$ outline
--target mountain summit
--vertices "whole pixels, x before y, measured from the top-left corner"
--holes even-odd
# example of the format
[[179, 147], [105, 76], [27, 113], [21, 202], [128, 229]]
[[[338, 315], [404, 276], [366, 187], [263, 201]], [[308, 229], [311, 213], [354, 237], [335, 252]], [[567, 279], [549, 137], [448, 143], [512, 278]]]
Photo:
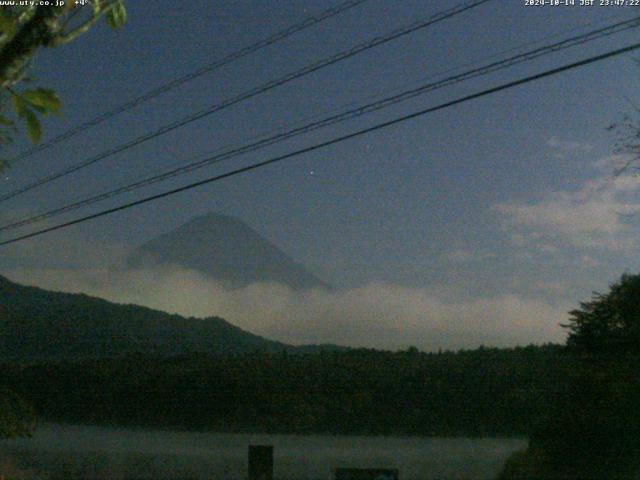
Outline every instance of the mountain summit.
[[229, 216], [211, 213], [193, 219], [174, 230], [153, 239], [144, 244], [130, 255], [127, 263], [130, 267], [135, 268], [163, 265], [173, 265], [198, 271], [233, 288], [242, 287], [259, 282], [276, 282], [297, 290], [328, 286], [289, 257], [285, 253], [239, 219]]

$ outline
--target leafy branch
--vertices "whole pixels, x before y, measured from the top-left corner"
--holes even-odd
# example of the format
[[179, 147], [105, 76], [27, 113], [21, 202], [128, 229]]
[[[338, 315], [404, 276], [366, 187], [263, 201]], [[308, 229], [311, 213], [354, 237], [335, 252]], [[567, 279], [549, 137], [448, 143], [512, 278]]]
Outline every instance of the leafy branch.
[[[123, 0], [95, 0], [90, 3], [91, 8], [76, 7], [72, 1], [68, 0], [68, 4], [57, 7], [47, 6], [17, 6], [0, 8], [0, 149], [12, 142], [18, 123], [24, 123], [28, 136], [33, 143], [37, 143], [43, 135], [39, 117], [52, 113], [58, 115], [61, 107], [60, 100], [54, 91], [46, 88], [39, 88], [17, 91], [17, 85], [31, 80], [26, 74], [33, 57], [41, 47], [55, 48], [75, 40], [104, 17], [108, 25], [114, 30], [122, 27], [126, 23], [127, 15]], [[0, 171], [7, 166], [7, 162], [0, 159]]]

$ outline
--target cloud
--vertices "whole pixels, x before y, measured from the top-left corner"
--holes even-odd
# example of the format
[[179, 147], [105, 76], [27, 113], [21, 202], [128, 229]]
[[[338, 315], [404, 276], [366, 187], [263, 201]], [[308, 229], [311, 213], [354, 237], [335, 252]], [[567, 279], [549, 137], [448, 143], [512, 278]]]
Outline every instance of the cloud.
[[610, 175], [623, 169], [633, 166], [635, 157], [627, 154], [612, 154], [614, 155], [604, 156], [592, 163], [592, 167], [598, 171]]
[[[100, 238], [89, 237], [76, 227], [70, 227], [0, 247], [0, 268], [5, 269], [19, 266], [23, 268], [64, 268], [69, 269], [105, 267], [120, 264], [130, 250], [130, 247]], [[55, 225], [44, 221], [26, 229], [10, 230], [2, 233], [2, 239], [7, 240], [29, 232], [46, 228]], [[14, 210], [10, 212], [0, 212], [0, 225], [5, 225], [15, 220], [31, 216], [34, 212]]]
[[588, 268], [595, 268], [599, 266], [600, 266], [600, 262], [588, 255], [582, 255], [580, 259], [581, 264], [584, 266]]
[[562, 296], [566, 294], [570, 287], [568, 283], [561, 281], [555, 281], [552, 280], [548, 281], [539, 281], [534, 284], [534, 289], [542, 293], [549, 295], [553, 295], [557, 297]]
[[472, 250], [464, 248], [456, 248], [452, 250], [444, 253], [443, 258], [447, 261], [454, 264], [463, 264], [497, 258], [498, 254], [491, 252], [485, 252], [476, 250]]
[[[241, 289], [229, 289], [194, 271], [177, 268], [164, 268], [125, 271], [120, 266], [129, 249], [121, 245], [112, 245], [89, 230], [70, 228], [4, 248], [0, 259], [1, 273], [18, 282], [55, 290], [86, 293], [121, 303], [133, 303], [188, 316], [219, 316], [248, 331], [273, 339], [295, 344], [326, 343], [389, 349], [393, 350], [413, 345], [426, 350], [472, 348], [482, 344], [496, 346], [563, 341], [564, 333], [559, 327], [571, 305], [556, 304], [516, 294], [504, 294], [474, 298], [460, 295], [455, 288], [436, 284], [427, 288], [409, 288], [393, 284], [375, 283], [341, 291], [314, 290], [306, 292], [295, 292], [283, 285], [257, 283]], [[449, 261], [465, 263], [495, 257], [495, 253], [483, 253], [458, 245], [449, 256]]]
[[566, 154], [587, 153], [594, 149], [592, 144], [583, 142], [577, 142], [569, 140], [563, 140], [553, 136], [547, 142], [547, 146], [553, 150], [557, 158], [564, 158]]
[[244, 329], [269, 338], [295, 344], [326, 343], [389, 349], [393, 350], [413, 345], [425, 350], [471, 348], [481, 345], [506, 346], [563, 341], [564, 334], [558, 324], [565, 320], [569, 305], [559, 305], [511, 294], [473, 299], [458, 300], [437, 290], [410, 288], [387, 284], [375, 283], [358, 288], [335, 292], [320, 290], [297, 292], [279, 284], [255, 284], [241, 289], [229, 290], [193, 271], [176, 269], [121, 271], [95, 270], [91, 271], [73, 270], [14, 270], [8, 274], [14, 280], [56, 290], [88, 293], [121, 303], [135, 303], [182, 315], [202, 317], [217, 315]]
[[547, 253], [549, 254], [553, 254], [558, 252], [558, 248], [556, 246], [548, 244], [541, 244], [540, 247], [541, 252]]
[[542, 198], [527, 203], [517, 202], [496, 204], [493, 209], [501, 215], [503, 227], [511, 233], [513, 243], [519, 246], [545, 245], [546, 251], [550, 253], [552, 246], [570, 246], [582, 248], [599, 248], [629, 251], [637, 246], [638, 231], [636, 218], [640, 213], [640, 202], [635, 198], [640, 190], [640, 178], [630, 174], [614, 177], [608, 168], [620, 163], [620, 157], [607, 157], [596, 162], [591, 166], [599, 173], [595, 177], [582, 183], [577, 189], [549, 192]]
[[456, 264], [466, 263], [474, 259], [473, 253], [469, 250], [460, 248], [446, 253], [445, 256], [446, 260]]

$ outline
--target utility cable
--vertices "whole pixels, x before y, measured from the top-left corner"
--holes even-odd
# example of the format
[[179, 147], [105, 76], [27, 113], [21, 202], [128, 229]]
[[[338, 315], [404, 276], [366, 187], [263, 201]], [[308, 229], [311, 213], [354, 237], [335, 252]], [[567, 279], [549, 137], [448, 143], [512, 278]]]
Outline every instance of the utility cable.
[[280, 31], [264, 39], [233, 52], [220, 59], [157, 87], [129, 101], [101, 114], [54, 137], [49, 140], [31, 148], [14, 157], [11, 162], [19, 161], [35, 154], [100, 124], [122, 113], [133, 109], [139, 105], [159, 96], [175, 88], [268, 46], [272, 45], [292, 35], [324, 21], [361, 4], [369, 0], [349, 0], [345, 2], [309, 17], [298, 23]]
[[10, 230], [31, 224], [111, 198], [153, 184], [232, 158], [270, 146], [296, 136], [373, 112], [426, 93], [513, 66], [546, 55], [637, 27], [640, 23], [640, 16], [632, 19], [624, 21], [517, 55], [431, 83], [328, 117], [260, 140], [240, 147], [223, 149], [214, 155], [129, 184], [58, 208], [1, 226], [0, 231]]
[[55, 180], [85, 168], [109, 157], [172, 131], [231, 106], [261, 94], [299, 78], [373, 48], [462, 13], [492, 0], [477, 0], [465, 3], [441, 12], [385, 35], [377, 37], [370, 41], [363, 43], [290, 73], [284, 76], [214, 105], [166, 125], [152, 132], [147, 133], [127, 142], [54, 173], [4, 194], [0, 195], [0, 202], [5, 201]]
[[558, 74], [570, 70], [634, 51], [640, 48], [640, 42], [572, 63], [490, 88], [443, 103], [436, 106], [427, 108], [326, 141], [260, 162], [192, 183], [115, 207], [46, 228], [24, 235], [0, 242], [0, 246], [4, 246], [68, 227], [140, 205], [167, 197], [240, 174], [254, 170], [333, 145], [413, 119], [479, 98]]

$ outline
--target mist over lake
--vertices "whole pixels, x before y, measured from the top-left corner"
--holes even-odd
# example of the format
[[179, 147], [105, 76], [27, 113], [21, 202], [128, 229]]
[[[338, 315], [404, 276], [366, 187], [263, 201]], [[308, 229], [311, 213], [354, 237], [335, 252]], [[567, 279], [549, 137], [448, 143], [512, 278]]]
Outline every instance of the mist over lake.
[[247, 447], [251, 444], [269, 444], [274, 446], [274, 477], [280, 480], [330, 479], [333, 467], [398, 467], [402, 480], [457, 479], [487, 479], [495, 477], [510, 454], [527, 446], [524, 439], [489, 438], [481, 439], [458, 438], [385, 437], [198, 433], [163, 430], [130, 429], [47, 423], [38, 428], [33, 438], [0, 441], [0, 450], [4, 457], [11, 456], [14, 463], [33, 472], [46, 472], [51, 478], [116, 479], [138, 478], [151, 479], [187, 478], [200, 479], [211, 478], [235, 480], [245, 479], [247, 474]]

